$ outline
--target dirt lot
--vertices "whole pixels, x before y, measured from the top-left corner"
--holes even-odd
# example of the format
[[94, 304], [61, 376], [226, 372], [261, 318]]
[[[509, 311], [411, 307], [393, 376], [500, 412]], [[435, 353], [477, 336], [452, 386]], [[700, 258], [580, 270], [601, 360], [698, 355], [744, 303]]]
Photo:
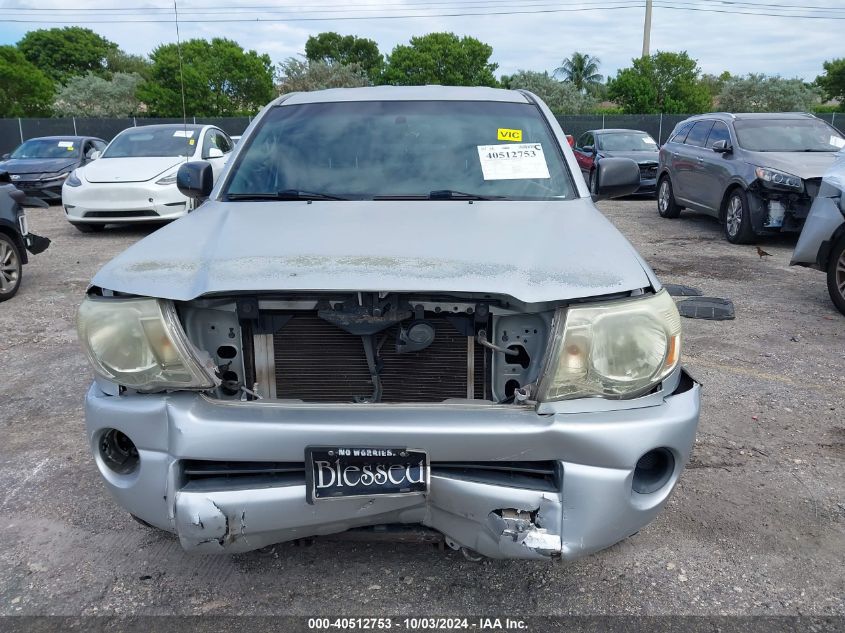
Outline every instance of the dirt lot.
[[60, 208], [30, 210], [30, 229], [53, 239], [52, 247], [25, 268], [23, 289], [14, 300], [0, 305], [0, 359], [4, 368], [0, 396], [0, 609], [2, 614], [356, 614], [732, 614], [845, 615], [845, 319], [831, 306], [821, 273], [787, 266], [795, 240], [767, 239], [760, 244], [774, 256], [760, 261], [753, 246], [729, 246], [714, 220], [687, 214], [675, 221], [658, 218], [652, 201], [603, 202], [601, 207], [666, 281], [695, 285], [709, 295], [732, 298], [738, 319], [727, 322], [685, 321], [685, 363], [704, 385], [702, 418], [693, 458], [666, 510], [653, 524], [623, 543], [572, 565], [490, 561], [474, 565], [453, 552], [438, 552], [430, 546], [318, 542], [311, 547], [278, 546], [272, 551], [225, 558], [184, 554], [174, 537], [138, 526], [109, 499], [90, 458], [84, 436], [82, 400], [91, 375], [75, 340], [75, 311], [89, 279], [104, 262], [148, 233], [150, 229], [115, 229], [99, 235], [81, 235], [63, 220]]

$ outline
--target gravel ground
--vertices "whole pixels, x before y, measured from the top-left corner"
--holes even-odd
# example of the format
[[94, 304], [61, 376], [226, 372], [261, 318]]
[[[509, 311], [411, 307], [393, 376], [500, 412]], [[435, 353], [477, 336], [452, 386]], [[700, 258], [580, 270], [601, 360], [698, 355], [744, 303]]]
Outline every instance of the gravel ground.
[[643, 531], [610, 549], [570, 565], [500, 561], [472, 564], [453, 552], [440, 552], [429, 545], [367, 544], [319, 541], [309, 548], [283, 544], [269, 552], [217, 557], [184, 554], [172, 536], [138, 526], [109, 499], [89, 455], [84, 436], [82, 400], [91, 375], [75, 340], [75, 311], [90, 278], [102, 264], [153, 229], [117, 228], [98, 235], [82, 235], [66, 223], [59, 208], [29, 210], [30, 229], [54, 240], [50, 248], [24, 268], [24, 284], [17, 298], [0, 305], [0, 356], [4, 369], [0, 401], [0, 614], [36, 615], [143, 614], [467, 614], [556, 615], [560, 614], [845, 615], [845, 385], [845, 318], [832, 308], [821, 273], [787, 266], [795, 240], [772, 238], [759, 242], [773, 256], [760, 260], [753, 246], [729, 246], [715, 221], [686, 213], [678, 220], [660, 220], [651, 200], [605, 202], [599, 206], [649, 261], [663, 281], [696, 285], [708, 295], [731, 298], [737, 307], [735, 322], [685, 321], [685, 364], [704, 385], [701, 424], [692, 460], [664, 513]]

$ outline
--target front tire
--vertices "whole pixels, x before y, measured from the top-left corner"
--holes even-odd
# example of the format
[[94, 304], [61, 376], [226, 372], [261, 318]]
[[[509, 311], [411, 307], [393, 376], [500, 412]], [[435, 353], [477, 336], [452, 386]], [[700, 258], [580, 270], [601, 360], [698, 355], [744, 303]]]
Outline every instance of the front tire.
[[828, 264], [827, 279], [829, 293], [832, 301], [837, 309], [845, 316], [845, 236], [842, 236], [834, 245], [830, 253]]
[[659, 182], [657, 193], [657, 206], [659, 215], [664, 218], [671, 219], [678, 218], [682, 209], [677, 203], [674, 198], [672, 185], [668, 176], [664, 176]]
[[730, 243], [737, 244], [747, 244], [753, 242], [755, 236], [752, 225], [750, 211], [747, 196], [745, 191], [741, 189], [736, 189], [730, 195], [726, 204], [724, 228], [725, 237]]
[[597, 195], [598, 191], [597, 174], [595, 169], [592, 169], [589, 174], [588, 185], [589, 190], [592, 195]]
[[85, 233], [92, 233], [104, 231], [105, 225], [103, 224], [79, 223], [74, 223], [70, 223], [79, 231]]
[[0, 233], [0, 302], [10, 299], [16, 294], [20, 287], [22, 274], [22, 260], [19, 248], [12, 238], [5, 234]]

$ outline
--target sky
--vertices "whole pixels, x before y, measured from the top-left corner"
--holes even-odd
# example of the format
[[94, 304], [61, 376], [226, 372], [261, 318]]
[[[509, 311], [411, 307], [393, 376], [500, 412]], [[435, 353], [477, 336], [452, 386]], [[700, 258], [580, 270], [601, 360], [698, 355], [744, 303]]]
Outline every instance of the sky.
[[[374, 39], [384, 54], [415, 36], [439, 30], [478, 38], [494, 47], [491, 60], [499, 65], [497, 75], [508, 74], [520, 69], [552, 71], [575, 50], [588, 53], [601, 59], [600, 73], [611, 76], [641, 54], [645, 0], [360, 0], [178, 0], [181, 39], [225, 37], [238, 41], [243, 47], [269, 54], [275, 63], [303, 52], [307, 37], [327, 30]], [[845, 56], [845, 0], [749, 0], [745, 3], [722, 0], [656, 0], [652, 18], [651, 51], [687, 51], [704, 72], [718, 74], [725, 70], [735, 74], [758, 72], [812, 80], [822, 72], [823, 60]], [[0, 44], [14, 44], [29, 30], [74, 24], [91, 28], [130, 53], [147, 54], [157, 45], [176, 41], [172, 0], [0, 0]], [[523, 14], [380, 19], [376, 16], [427, 15], [438, 13], [499, 13], [512, 11], [536, 12]], [[325, 21], [257, 22], [258, 18], [331, 17]], [[731, 14], [669, 8], [680, 7], [754, 12], [761, 15]], [[127, 24], [127, 20], [162, 19], [168, 22]], [[41, 19], [39, 24], [12, 22], [18, 20]], [[117, 20], [117, 23], [95, 24], [90, 20]], [[223, 20], [215, 23], [190, 22], [199, 19]], [[794, 17], [800, 14], [818, 16], [815, 20]], [[269, 15], [264, 7], [272, 7], [276, 12]], [[775, 16], [771, 13], [789, 14], [793, 17]], [[89, 8], [85, 14], [72, 12]]]

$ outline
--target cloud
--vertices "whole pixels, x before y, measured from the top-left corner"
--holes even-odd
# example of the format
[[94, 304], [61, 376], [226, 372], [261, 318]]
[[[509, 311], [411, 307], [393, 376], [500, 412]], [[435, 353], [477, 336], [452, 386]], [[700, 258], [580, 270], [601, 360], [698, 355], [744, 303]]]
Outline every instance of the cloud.
[[[499, 73], [508, 74], [520, 69], [552, 70], [575, 49], [601, 58], [601, 72], [606, 76], [625, 66], [642, 51], [643, 7], [598, 11], [405, 19], [375, 19], [375, 15], [419, 12], [419, 0], [354, 0], [354, 4], [338, 4], [338, 0], [321, 0], [306, 16], [335, 7], [369, 17], [365, 20], [337, 19], [315, 22], [241, 22], [207, 23], [187, 22], [203, 15], [250, 19], [262, 15], [249, 7], [267, 5], [263, 0], [178, 0], [184, 20], [180, 25], [182, 39], [221, 37], [233, 38], [246, 48], [268, 53], [275, 62], [303, 52], [308, 35], [330, 30], [374, 39], [385, 54], [411, 37], [434, 31], [451, 31], [461, 35], [471, 35], [494, 46], [493, 60], [499, 64]], [[841, 20], [802, 20], [785, 18], [682, 11], [655, 7], [652, 24], [651, 49], [689, 52], [705, 72], [718, 73], [726, 69], [735, 74], [759, 72], [811, 80], [822, 71], [822, 62], [841, 46]], [[160, 44], [177, 40], [174, 23], [136, 24], [79, 24], [88, 26], [132, 53], [146, 54]], [[468, 12], [481, 5], [526, 10], [554, 7], [566, 8], [566, 4], [517, 4], [491, 0], [491, 4], [467, 3], [457, 0], [443, 0], [444, 13]], [[0, 26], [0, 43], [15, 43], [29, 29], [48, 27], [52, 24], [18, 24], [6, 22]], [[301, 15], [302, 0], [278, 0], [271, 5], [281, 12], [276, 17]], [[148, 15], [169, 14], [152, 10], [169, 6], [166, 1], [127, 0], [127, 7], [150, 7]], [[13, 0], [4, 11], [8, 19], [22, 15], [11, 8], [31, 6], [27, 0]], [[36, 6], [60, 9], [68, 5], [62, 0], [40, 0]], [[74, 8], [99, 8], [104, 4], [93, 0], [74, 0]], [[99, 19], [115, 17], [115, 12], [92, 12]], [[64, 15], [58, 11], [38, 13], [44, 17]], [[108, 6], [120, 6], [116, 0], [106, 0]]]

